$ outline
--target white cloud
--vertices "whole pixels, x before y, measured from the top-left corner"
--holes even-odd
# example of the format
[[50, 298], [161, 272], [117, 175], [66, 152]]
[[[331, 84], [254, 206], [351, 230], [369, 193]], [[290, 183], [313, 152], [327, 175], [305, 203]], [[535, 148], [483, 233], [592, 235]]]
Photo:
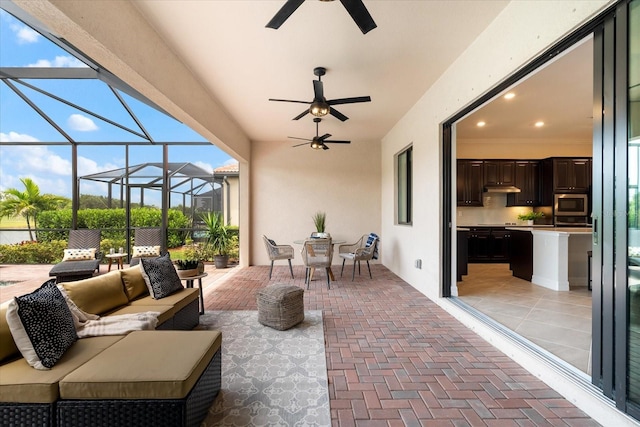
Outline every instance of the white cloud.
[[205, 170], [210, 173], [213, 173], [213, 167], [209, 164], [208, 164], [204, 162], [198, 161], [193, 164]]
[[71, 176], [71, 162], [61, 157], [44, 146], [13, 146], [9, 147], [3, 147], [0, 151], [3, 164], [3, 170], [7, 166], [18, 172], [24, 172], [30, 175], [33, 174], [44, 173], [48, 176], [52, 175], [67, 176]]
[[98, 173], [99, 172], [107, 171], [117, 169], [120, 167], [116, 165], [108, 163], [104, 165], [100, 165], [95, 161], [86, 157], [78, 156], [78, 175], [81, 176]]
[[10, 29], [15, 33], [17, 38], [18, 44], [27, 44], [34, 43], [38, 42], [38, 38], [41, 36], [37, 32], [26, 26], [17, 24], [10, 25]]
[[12, 131], [7, 134], [4, 133], [0, 133], [0, 142], [38, 142], [40, 141], [36, 138], [27, 134], [21, 134]]
[[88, 66], [76, 58], [69, 56], [56, 56], [53, 60], [43, 59], [39, 59], [34, 63], [26, 65], [27, 67], [50, 68], [82, 68]]
[[71, 129], [78, 131], [85, 132], [95, 131], [98, 130], [98, 126], [93, 122], [93, 120], [87, 117], [80, 114], [73, 114], [68, 118], [67, 122]]

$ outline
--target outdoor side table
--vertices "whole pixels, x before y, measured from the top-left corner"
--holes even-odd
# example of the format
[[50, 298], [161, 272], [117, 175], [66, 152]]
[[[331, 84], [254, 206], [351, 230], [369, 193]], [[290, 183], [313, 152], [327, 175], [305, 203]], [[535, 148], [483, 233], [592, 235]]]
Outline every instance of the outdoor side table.
[[123, 269], [123, 259], [129, 254], [127, 253], [121, 253], [117, 252], [117, 253], [110, 254], [106, 254], [105, 256], [108, 260], [108, 271], [112, 270], [111, 269], [112, 264], [115, 260], [117, 267], [118, 270]]
[[192, 276], [184, 277], [179, 278], [186, 282], [186, 288], [194, 288], [194, 280], [198, 280], [199, 293], [200, 301], [200, 314], [204, 314], [204, 302], [203, 297], [202, 278], [207, 277], [208, 273], [205, 272], [201, 274]]

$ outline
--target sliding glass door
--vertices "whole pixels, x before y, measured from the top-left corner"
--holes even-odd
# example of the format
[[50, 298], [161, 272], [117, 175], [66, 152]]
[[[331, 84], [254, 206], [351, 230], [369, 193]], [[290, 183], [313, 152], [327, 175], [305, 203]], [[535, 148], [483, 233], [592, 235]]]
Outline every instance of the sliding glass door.
[[630, 411], [636, 413], [640, 407], [640, 190], [640, 40], [640, 0], [635, 0], [630, 3], [628, 11], [628, 38], [629, 42], [628, 51], [629, 62], [628, 67], [628, 125], [627, 184], [628, 200], [627, 239], [628, 243], [627, 258], [627, 265], [628, 311], [629, 315], [628, 334], [628, 399], [630, 403]]
[[593, 280], [593, 329], [592, 382], [603, 390], [604, 394], [614, 400], [618, 408], [640, 419], [640, 199], [639, 191], [640, 173], [640, 0], [620, 2], [614, 15], [605, 20], [603, 26], [595, 31], [594, 115], [593, 256], [592, 270]]

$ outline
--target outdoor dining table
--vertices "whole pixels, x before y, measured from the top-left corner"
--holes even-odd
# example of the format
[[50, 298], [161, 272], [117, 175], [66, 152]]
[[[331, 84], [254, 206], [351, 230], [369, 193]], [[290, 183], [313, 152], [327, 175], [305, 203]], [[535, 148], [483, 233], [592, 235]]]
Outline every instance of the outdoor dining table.
[[[310, 238], [300, 239], [294, 240], [294, 244], [304, 245], [305, 241], [313, 239], [314, 238], [308, 237]], [[344, 240], [333, 240], [331, 241], [332, 245], [340, 244], [344, 244], [347, 242]], [[335, 278], [331, 268], [329, 268], [329, 274], [331, 281], [335, 281]], [[312, 278], [315, 269], [312, 269], [311, 273], [310, 278]]]

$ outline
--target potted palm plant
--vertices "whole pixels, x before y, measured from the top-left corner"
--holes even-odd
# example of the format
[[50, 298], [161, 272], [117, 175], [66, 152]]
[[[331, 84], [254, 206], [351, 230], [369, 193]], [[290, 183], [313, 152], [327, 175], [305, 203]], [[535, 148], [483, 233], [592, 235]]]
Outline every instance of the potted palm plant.
[[206, 243], [214, 254], [214, 263], [216, 268], [226, 268], [228, 264], [229, 254], [232, 238], [232, 234], [229, 230], [229, 227], [224, 224], [224, 220], [220, 212], [210, 212], [202, 215], [202, 220], [207, 229], [207, 239]]

